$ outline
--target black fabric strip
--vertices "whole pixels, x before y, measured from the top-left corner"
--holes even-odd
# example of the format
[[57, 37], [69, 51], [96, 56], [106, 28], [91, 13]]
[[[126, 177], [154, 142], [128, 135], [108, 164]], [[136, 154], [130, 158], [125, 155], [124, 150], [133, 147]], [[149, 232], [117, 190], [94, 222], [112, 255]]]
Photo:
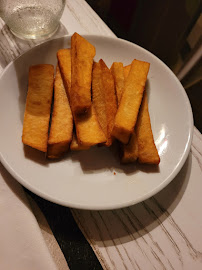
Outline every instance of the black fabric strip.
[[73, 217], [69, 208], [58, 205], [45, 200], [39, 197], [26, 189], [25, 188], [25, 192], [29, 194], [36, 202], [46, 218], [53, 233], [64, 255], [69, 266], [70, 270], [101, 270], [102, 268], [98, 260], [91, 247], [87, 241], [78, 227]]

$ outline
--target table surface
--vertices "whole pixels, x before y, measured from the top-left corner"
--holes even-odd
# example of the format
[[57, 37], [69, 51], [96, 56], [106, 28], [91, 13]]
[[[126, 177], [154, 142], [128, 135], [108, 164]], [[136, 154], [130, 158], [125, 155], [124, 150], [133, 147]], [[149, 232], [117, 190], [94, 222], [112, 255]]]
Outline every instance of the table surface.
[[[185, 269], [202, 269], [202, 216], [201, 212], [202, 198], [201, 194], [202, 186], [202, 134], [194, 127], [193, 140], [190, 153], [186, 162], [182, 169], [175, 179], [163, 190], [153, 197], [139, 204], [123, 209], [111, 211], [88, 211], [69, 209], [52, 203], [42, 199], [28, 191], [25, 191], [36, 201], [46, 217], [49, 224], [60, 246], [71, 269]], [[61, 25], [55, 36], [60, 36], [77, 32], [80, 34], [93, 34], [109, 36], [115, 36], [113, 33], [84, 0], [67, 0], [66, 6], [61, 21]], [[7, 64], [24, 52], [37, 44], [37, 41], [24, 41], [17, 38], [12, 35], [4, 22], [0, 20], [0, 72], [5, 68]]]

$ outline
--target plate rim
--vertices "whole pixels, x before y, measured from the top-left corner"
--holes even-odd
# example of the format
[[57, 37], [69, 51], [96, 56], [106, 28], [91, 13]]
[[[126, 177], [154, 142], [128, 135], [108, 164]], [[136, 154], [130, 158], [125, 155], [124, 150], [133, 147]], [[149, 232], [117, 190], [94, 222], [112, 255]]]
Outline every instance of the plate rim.
[[[124, 208], [142, 202], [156, 194], [166, 187], [177, 175], [179, 173], [188, 157], [190, 150], [193, 137], [193, 131], [194, 127], [193, 114], [190, 102], [188, 97], [181, 83], [176, 76], [168, 66], [154, 54], [142, 47], [134, 43], [120, 38], [102, 35], [82, 34], [85, 39], [92, 38], [98, 39], [101, 38], [111, 40], [119, 40], [128, 44], [132, 45], [148, 54], [165, 67], [179, 86], [183, 91], [181, 91], [188, 107], [189, 123], [189, 130], [188, 137], [186, 142], [185, 149], [174, 171], [159, 185], [139, 198], [128, 201], [124, 203], [123, 202], [109, 205], [100, 206], [88, 205], [83, 205], [78, 203], [64, 202], [63, 200], [57, 199], [37, 189], [25, 181], [8, 163], [2, 154], [1, 149], [0, 150], [0, 161], [6, 169], [13, 177], [17, 181], [26, 188], [37, 195], [47, 200], [52, 202], [63, 206], [77, 209], [90, 210], [108, 210]], [[53, 42], [59, 39], [71, 38], [72, 35], [66, 35], [61, 37], [57, 37], [53, 39], [45, 41], [37, 45], [30, 49], [26, 50], [23, 54], [19, 55], [16, 59], [10, 62], [5, 68], [0, 75], [0, 80], [11, 66], [20, 58], [29, 52], [49, 43]]]

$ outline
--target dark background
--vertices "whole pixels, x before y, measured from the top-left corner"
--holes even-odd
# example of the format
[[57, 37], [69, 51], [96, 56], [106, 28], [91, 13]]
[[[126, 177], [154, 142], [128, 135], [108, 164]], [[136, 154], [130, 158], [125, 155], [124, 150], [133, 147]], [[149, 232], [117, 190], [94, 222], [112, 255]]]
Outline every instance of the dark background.
[[[128, 40], [139, 45], [153, 53], [163, 61], [177, 74], [183, 66], [202, 43], [202, 16], [198, 27], [201, 10], [202, 5], [200, 0], [87, 0], [88, 3], [118, 37]], [[197, 64], [182, 81], [182, 83], [189, 97], [193, 110], [195, 126], [202, 132], [202, 123], [201, 119], [202, 113], [202, 59]]]
[[117, 36], [133, 42], [152, 52], [168, 65], [171, 66], [175, 64], [178, 54], [182, 49], [189, 50], [188, 45], [186, 42], [186, 38], [199, 16], [201, 11], [201, 1], [197, 0], [142, 0], [87, 0], [88, 3], [113, 31]]

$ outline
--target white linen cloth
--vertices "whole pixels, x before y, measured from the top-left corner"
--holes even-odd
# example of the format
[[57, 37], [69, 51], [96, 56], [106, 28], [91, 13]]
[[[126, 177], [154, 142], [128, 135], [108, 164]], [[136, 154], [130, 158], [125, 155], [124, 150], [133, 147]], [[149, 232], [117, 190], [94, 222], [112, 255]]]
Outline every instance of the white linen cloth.
[[[51, 270], [65, 270], [69, 269], [62, 253], [43, 215], [37, 206], [32, 202], [32, 209], [25, 194], [23, 189], [4, 168], [0, 163], [0, 244], [0, 269], [9, 270], [42, 270], [46, 269]], [[33, 208], [35, 215], [32, 213]]]

